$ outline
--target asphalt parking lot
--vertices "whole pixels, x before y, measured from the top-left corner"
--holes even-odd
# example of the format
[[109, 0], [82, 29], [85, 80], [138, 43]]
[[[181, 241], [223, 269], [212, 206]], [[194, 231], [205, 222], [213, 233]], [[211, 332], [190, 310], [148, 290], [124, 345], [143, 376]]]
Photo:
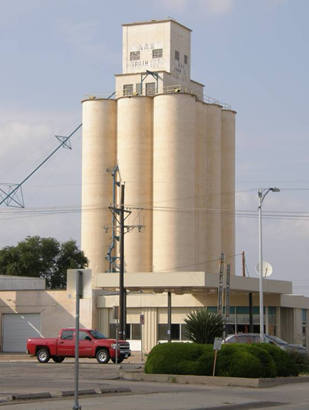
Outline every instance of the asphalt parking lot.
[[[308, 383], [300, 383], [260, 389], [176, 384], [172, 383], [138, 382], [119, 380], [119, 366], [111, 363], [104, 365], [97, 364], [95, 360], [82, 359], [80, 364], [79, 383], [80, 390], [107, 388], [107, 393], [103, 394], [80, 396], [79, 400], [83, 410], [88, 409], [117, 410], [182, 410], [202, 410], [219, 409], [237, 410], [254, 408], [291, 410], [309, 409]], [[1, 400], [11, 394], [48, 392], [56, 394], [62, 391], [72, 392], [74, 388], [74, 360], [70, 359], [58, 364], [51, 362], [44, 364], [38, 363], [35, 358], [31, 359], [22, 356], [10, 358], [0, 355], [0, 408], [9, 410], [22, 409], [27, 410], [72, 409], [74, 400], [72, 396], [47, 399], [27, 400], [15, 400], [1, 404]], [[135, 367], [140, 366], [135, 359], [124, 366]], [[108, 392], [110, 388], [114, 388], [114, 392]]]
[[[0, 396], [6, 394], [33, 392], [33, 393], [45, 391], [54, 392], [74, 389], [74, 364], [72, 361], [66, 363], [56, 364], [51, 361], [45, 364], [38, 363], [35, 361], [18, 363], [14, 362], [5, 363], [5, 362], [0, 363]], [[111, 364], [101, 365], [94, 363], [81, 363], [79, 375], [80, 378], [79, 383], [81, 389], [97, 388], [105, 384], [104, 381], [116, 379], [118, 376], [117, 366]]]

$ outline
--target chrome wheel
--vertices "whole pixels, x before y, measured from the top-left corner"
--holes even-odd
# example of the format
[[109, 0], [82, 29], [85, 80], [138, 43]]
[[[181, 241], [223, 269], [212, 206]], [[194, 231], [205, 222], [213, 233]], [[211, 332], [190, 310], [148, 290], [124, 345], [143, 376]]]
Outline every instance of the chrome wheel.
[[108, 362], [110, 358], [110, 357], [109, 353], [107, 349], [99, 349], [96, 354], [96, 358], [98, 362], [104, 364]]
[[37, 358], [39, 362], [43, 363], [47, 363], [49, 361], [50, 357], [49, 351], [47, 349], [43, 348], [37, 351]]

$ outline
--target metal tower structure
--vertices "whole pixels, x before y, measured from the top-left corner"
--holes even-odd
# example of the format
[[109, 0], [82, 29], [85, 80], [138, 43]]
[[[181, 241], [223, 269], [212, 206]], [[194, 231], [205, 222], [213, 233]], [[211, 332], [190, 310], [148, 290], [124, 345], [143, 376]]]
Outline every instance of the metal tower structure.
[[0, 183], [0, 206], [4, 204], [9, 207], [14, 207], [23, 208], [25, 207], [23, 198], [22, 187], [30, 178], [34, 174], [58, 151], [62, 147], [67, 149], [71, 149], [71, 144], [70, 139], [82, 126], [82, 122], [67, 136], [55, 136], [61, 143], [32, 171], [18, 184]]

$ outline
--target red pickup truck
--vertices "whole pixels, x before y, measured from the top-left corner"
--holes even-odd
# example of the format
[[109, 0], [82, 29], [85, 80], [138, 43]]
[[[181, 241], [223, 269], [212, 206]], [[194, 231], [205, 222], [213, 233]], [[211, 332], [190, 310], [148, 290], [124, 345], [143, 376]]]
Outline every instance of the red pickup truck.
[[[106, 363], [111, 359], [115, 364], [116, 360], [116, 352], [118, 352], [117, 358], [117, 362], [120, 363], [131, 355], [130, 346], [128, 342], [124, 340], [118, 340], [116, 344], [116, 339], [108, 339], [103, 334], [96, 330], [86, 329], [79, 329], [79, 357], [96, 358], [99, 363], [104, 364]], [[52, 358], [57, 364], [63, 361], [65, 357], [74, 357], [75, 353], [75, 329], [69, 328], [60, 330], [58, 338], [31, 338], [27, 340], [27, 353], [32, 356], [36, 356], [38, 361], [42, 363], [47, 363]]]

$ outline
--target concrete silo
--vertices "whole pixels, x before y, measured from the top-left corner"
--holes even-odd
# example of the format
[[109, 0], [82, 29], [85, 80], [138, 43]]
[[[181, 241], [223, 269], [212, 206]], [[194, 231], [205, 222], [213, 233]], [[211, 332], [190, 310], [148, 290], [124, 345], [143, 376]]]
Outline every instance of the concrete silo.
[[89, 99], [82, 102], [83, 141], [82, 146], [82, 204], [81, 227], [81, 245], [82, 249], [89, 260], [89, 265], [93, 273], [105, 272], [108, 268], [108, 264], [105, 258], [111, 241], [111, 231], [104, 228], [110, 224], [111, 218], [111, 212], [108, 208], [112, 201], [112, 179], [110, 170], [116, 165], [116, 101], [107, 99]]
[[222, 110], [222, 136], [221, 179], [221, 204], [222, 212], [221, 225], [222, 247], [225, 257], [225, 262], [231, 265], [231, 274], [235, 274], [235, 192], [235, 115], [235, 111], [229, 110]]
[[221, 243], [221, 148], [221, 106], [216, 104], [205, 104], [206, 116], [206, 149], [207, 153], [206, 170], [205, 190], [207, 194], [206, 205], [206, 233], [207, 231], [206, 248], [207, 262], [205, 266], [206, 273], [217, 273], [219, 270], [219, 261], [222, 250]]
[[154, 97], [154, 105], [153, 184], [153, 205], [154, 209], [153, 220], [153, 271], [188, 271], [196, 269], [195, 250], [196, 241], [194, 220], [195, 202], [195, 158], [196, 136], [196, 97], [191, 94], [172, 94], [158, 95]]
[[[117, 153], [118, 163], [121, 181], [125, 183], [125, 203], [128, 208], [133, 207], [131, 215], [126, 220], [126, 225], [144, 225], [141, 229], [134, 228], [125, 237], [125, 271], [130, 272], [145, 272], [152, 271], [152, 177], [153, 125], [153, 99], [149, 97], [136, 96], [119, 98], [117, 102]], [[133, 209], [135, 208], [145, 208], [143, 209]]]

